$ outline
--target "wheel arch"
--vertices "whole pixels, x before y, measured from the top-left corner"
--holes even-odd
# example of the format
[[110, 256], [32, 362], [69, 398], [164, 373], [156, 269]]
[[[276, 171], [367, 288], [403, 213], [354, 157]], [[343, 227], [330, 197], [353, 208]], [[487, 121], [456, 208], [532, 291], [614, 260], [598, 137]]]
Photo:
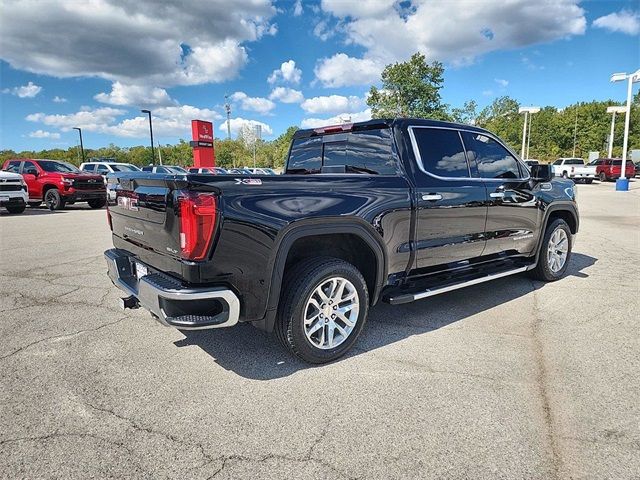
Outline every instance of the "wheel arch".
[[[260, 329], [272, 331], [282, 290], [283, 281], [287, 270], [302, 259], [313, 255], [326, 255], [342, 259], [354, 264], [361, 272], [367, 282], [370, 295], [370, 305], [374, 304], [378, 301], [386, 275], [387, 258], [384, 246], [379, 236], [370, 225], [360, 219], [346, 218], [324, 219], [313, 219], [293, 223], [281, 233], [272, 262], [271, 280], [267, 303], [267, 311], [264, 319], [253, 323]], [[367, 248], [354, 257], [345, 255], [345, 251], [353, 255], [354, 248]], [[335, 251], [336, 242], [348, 242]], [[301, 256], [300, 252], [308, 252]], [[310, 246], [315, 247], [311, 251]], [[370, 264], [373, 259], [374, 265]]]
[[555, 204], [550, 205], [545, 212], [544, 218], [540, 235], [536, 249], [535, 262], [534, 266], [538, 261], [544, 237], [548, 226], [554, 219], [559, 218], [563, 219], [569, 226], [571, 232], [573, 236], [578, 232], [579, 226], [579, 218], [577, 209], [573, 203], [567, 202]]

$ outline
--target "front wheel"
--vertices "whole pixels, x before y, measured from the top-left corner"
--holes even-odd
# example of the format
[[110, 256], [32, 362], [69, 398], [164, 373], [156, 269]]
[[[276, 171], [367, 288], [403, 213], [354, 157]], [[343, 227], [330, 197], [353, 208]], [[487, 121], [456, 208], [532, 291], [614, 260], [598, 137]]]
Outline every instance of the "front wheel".
[[278, 338], [293, 354], [310, 363], [324, 363], [332, 361], [344, 355], [355, 343], [366, 321], [368, 313], [369, 297], [366, 283], [361, 273], [351, 264], [343, 260], [327, 257], [322, 257], [302, 261], [287, 273], [283, 290], [281, 303], [275, 328]]
[[12, 214], [20, 214], [24, 212], [26, 208], [26, 204], [21, 204], [19, 205], [12, 205], [6, 206], [7, 211]]
[[585, 182], [587, 184], [592, 184], [593, 180], [594, 179], [586, 179]]
[[106, 199], [102, 198], [98, 198], [100, 199], [92, 199], [88, 201], [89, 206], [93, 209], [98, 209], [103, 207], [106, 203]]
[[46, 192], [45, 197], [45, 203], [51, 211], [64, 209], [65, 204], [65, 200], [61, 196], [57, 189], [51, 188]]
[[568, 225], [563, 219], [554, 219], [548, 226], [543, 239], [537, 264], [535, 268], [531, 270], [531, 274], [535, 279], [547, 282], [555, 281], [563, 277], [567, 269], [571, 254], [572, 242], [572, 235]]
[[599, 179], [601, 182], [605, 182], [607, 179], [606, 174], [603, 172], [602, 171], [599, 175]]

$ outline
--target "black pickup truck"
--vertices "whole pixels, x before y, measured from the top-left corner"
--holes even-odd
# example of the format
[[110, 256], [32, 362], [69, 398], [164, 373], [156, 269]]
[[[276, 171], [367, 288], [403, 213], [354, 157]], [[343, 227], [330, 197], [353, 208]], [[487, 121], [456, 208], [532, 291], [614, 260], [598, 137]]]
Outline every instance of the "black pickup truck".
[[110, 279], [128, 295], [122, 302], [125, 308], [145, 307], [163, 324], [186, 330], [225, 327], [248, 321], [263, 330], [274, 331], [287, 348], [306, 361], [320, 363], [339, 358], [354, 344], [366, 321], [369, 308], [379, 301], [400, 304], [526, 271], [543, 281], [555, 281], [565, 274], [579, 221], [573, 181], [553, 179], [549, 165], [526, 166], [502, 141], [488, 131], [470, 126], [420, 119], [371, 120], [371, 121], [296, 132], [283, 176], [184, 174], [115, 173], [116, 193], [108, 208], [114, 248], [105, 252]]

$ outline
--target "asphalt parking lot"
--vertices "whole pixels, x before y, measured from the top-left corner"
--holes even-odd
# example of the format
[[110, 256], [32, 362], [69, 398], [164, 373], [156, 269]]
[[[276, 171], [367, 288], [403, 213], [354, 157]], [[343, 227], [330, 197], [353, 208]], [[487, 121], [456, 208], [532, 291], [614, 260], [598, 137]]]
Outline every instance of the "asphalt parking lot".
[[380, 305], [373, 309], [367, 327], [351, 355], [330, 365], [311, 367], [294, 359], [270, 336], [248, 326], [186, 334], [159, 325], [143, 310], [122, 312], [117, 305], [119, 293], [106, 277], [102, 252], [111, 246], [105, 211], [76, 205], [60, 212], [29, 208], [23, 215], [0, 214], [0, 476], [4, 478], [507, 478], [519, 479], [588, 478], [639, 478], [640, 470], [640, 180], [633, 181], [629, 193], [614, 192], [614, 184], [578, 185], [581, 224], [567, 278], [552, 284], [536, 283], [524, 276], [511, 277], [399, 307]]

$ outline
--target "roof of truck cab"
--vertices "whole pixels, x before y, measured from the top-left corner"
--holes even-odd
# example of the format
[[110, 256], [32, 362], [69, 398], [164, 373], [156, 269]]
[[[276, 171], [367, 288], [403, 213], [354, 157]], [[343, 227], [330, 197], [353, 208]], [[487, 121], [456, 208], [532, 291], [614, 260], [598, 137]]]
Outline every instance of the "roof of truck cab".
[[[472, 125], [449, 122], [431, 119], [411, 118], [388, 118], [386, 119], [374, 119], [367, 121], [324, 126], [310, 129], [301, 129], [296, 131], [293, 138], [303, 138], [320, 135], [326, 135], [346, 132], [351, 131], [359, 131], [380, 128], [419, 126], [447, 128], [457, 128], [481, 132], [487, 132], [487, 130]], [[335, 126], [335, 131], [331, 131], [325, 132], [324, 130]]]

